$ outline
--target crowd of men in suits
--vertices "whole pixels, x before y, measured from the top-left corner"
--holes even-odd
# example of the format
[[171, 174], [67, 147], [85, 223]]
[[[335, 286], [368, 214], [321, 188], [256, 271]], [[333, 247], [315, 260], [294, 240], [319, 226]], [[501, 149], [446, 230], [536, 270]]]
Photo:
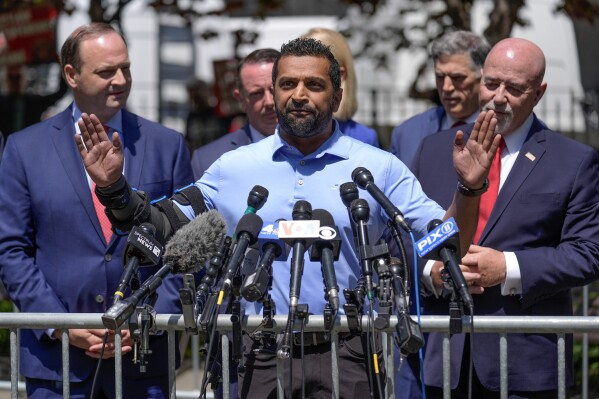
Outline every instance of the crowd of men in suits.
[[[128, 50], [121, 35], [107, 24], [87, 24], [74, 30], [61, 49], [62, 74], [75, 99], [62, 113], [9, 136], [0, 167], [0, 263], [0, 277], [21, 312], [79, 313], [105, 313], [122, 271], [121, 260], [126, 238], [104, 228], [115, 220], [115, 202], [107, 203], [119, 176], [152, 199], [172, 196], [176, 189], [196, 182], [209, 207], [234, 214], [217, 194], [231, 188], [217, 187], [235, 168], [236, 158], [248, 160], [252, 149], [265, 157], [251, 160], [264, 165], [283, 155], [287, 162], [322, 162], [322, 170], [334, 170], [331, 154], [349, 163], [362, 158], [351, 151], [376, 154], [385, 162], [384, 152], [348, 137], [333, 118], [343, 100], [343, 85], [351, 64], [342, 63], [334, 45], [305, 36], [282, 47], [283, 55], [274, 49], [255, 50], [239, 64], [234, 94], [246, 115], [248, 124], [194, 151], [191, 158], [181, 134], [125, 110], [132, 80]], [[428, 215], [456, 215], [466, 241], [460, 266], [473, 297], [476, 315], [572, 315], [571, 290], [599, 278], [599, 156], [595, 150], [548, 129], [533, 111], [545, 92], [545, 57], [538, 45], [523, 39], [504, 39], [491, 48], [481, 38], [468, 32], [454, 32], [434, 42], [431, 51], [441, 105], [410, 119], [393, 130], [391, 152], [403, 162], [389, 161], [407, 179], [414, 182], [416, 195], [406, 200], [406, 219], [416, 223], [421, 236], [425, 231], [419, 217], [409, 211], [417, 201]], [[539, 334], [508, 334], [509, 398], [553, 398], [557, 391], [557, 338]], [[499, 397], [499, 336], [495, 334], [456, 334], [451, 337], [451, 397], [466, 398], [472, 388], [475, 397]], [[102, 330], [69, 329], [72, 397], [114, 394], [114, 334]], [[30, 398], [62, 397], [61, 330], [22, 331], [20, 364]], [[123, 330], [124, 397], [154, 398], [169, 397], [166, 336], [152, 336], [152, 361], [144, 374], [131, 362], [132, 341], [127, 329]], [[427, 336], [423, 370], [417, 362], [409, 362], [398, 372], [397, 397], [420, 398], [423, 375], [428, 397], [442, 397], [443, 334], [432, 333]], [[440, 261], [419, 264], [424, 314], [448, 314]], [[156, 310], [163, 313], [180, 313], [179, 295], [180, 277], [168, 276], [161, 287]], [[247, 383], [239, 392], [272, 395], [271, 379], [256, 371], [254, 383]], [[572, 384], [572, 339], [567, 337], [567, 383]], [[314, 190], [308, 173], [299, 182], [303, 190]], [[474, 344], [472, 383], [468, 369], [471, 340]], [[195, 214], [179, 203], [176, 210], [190, 220]], [[390, 184], [385, 193], [402, 202]], [[100, 377], [93, 374], [101, 355]], [[142, 279], [157, 269], [143, 268]], [[325, 394], [314, 388], [315, 397]]]

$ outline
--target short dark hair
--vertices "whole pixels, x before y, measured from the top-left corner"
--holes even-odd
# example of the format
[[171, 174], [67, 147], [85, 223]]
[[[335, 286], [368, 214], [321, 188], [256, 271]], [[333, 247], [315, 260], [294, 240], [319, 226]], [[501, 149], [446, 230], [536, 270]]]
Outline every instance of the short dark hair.
[[274, 63], [280, 54], [277, 50], [270, 48], [256, 49], [241, 60], [237, 67], [236, 74], [236, 86], [238, 90], [242, 90], [241, 72], [242, 68], [246, 65], [259, 64], [270, 63]]
[[116, 33], [120, 35], [126, 46], [126, 41], [120, 32], [116, 31], [110, 24], [94, 22], [80, 26], [73, 31], [68, 37], [61, 48], [60, 57], [60, 63], [64, 72], [64, 67], [69, 64], [73, 66], [77, 72], [80, 72], [82, 64], [80, 53], [80, 44], [85, 40], [99, 37], [109, 33]]
[[278, 64], [281, 58], [288, 56], [295, 56], [297, 57], [308, 56], [327, 59], [329, 62], [329, 70], [328, 72], [335, 92], [341, 87], [341, 76], [339, 64], [330, 49], [330, 46], [325, 45], [321, 41], [311, 38], [301, 37], [290, 41], [287, 43], [282, 45], [280, 55], [273, 65], [273, 85], [275, 84], [278, 73]]
[[483, 66], [486, 58], [490, 50], [489, 44], [481, 37], [471, 32], [467, 31], [458, 30], [449, 33], [433, 41], [431, 47], [431, 55], [434, 63], [442, 56], [461, 54], [468, 54], [471, 61], [472, 68], [478, 72]]

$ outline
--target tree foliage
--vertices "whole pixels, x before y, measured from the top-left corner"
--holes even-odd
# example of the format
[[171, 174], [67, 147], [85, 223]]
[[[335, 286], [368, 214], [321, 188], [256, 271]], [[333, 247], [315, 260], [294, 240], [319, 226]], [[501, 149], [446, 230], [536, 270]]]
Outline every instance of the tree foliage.
[[[339, 22], [341, 32], [351, 40], [356, 57], [369, 57], [379, 69], [389, 67], [390, 57], [401, 51], [424, 51], [431, 41], [451, 30], [472, 30], [471, 12], [476, 0], [337, 0], [339, 6], [347, 10]], [[491, 45], [509, 36], [515, 26], [527, 26], [529, 22], [522, 18], [521, 11], [526, 5], [526, 0], [492, 0], [483, 34]], [[224, 0], [221, 8], [202, 11], [203, 0], [145, 0], [148, 6], [160, 12], [178, 15], [189, 24], [202, 17], [220, 15], [229, 15], [244, 6], [243, 0]], [[91, 21], [112, 23], [122, 28], [123, 12], [134, 0], [89, 0], [88, 13]], [[574, 19], [583, 19], [593, 22], [599, 18], [599, 0], [560, 0], [554, 12], [562, 12]], [[24, 4], [53, 4], [68, 15], [77, 9], [76, 0], [28, 0], [17, 2], [7, 0], [0, 0], [0, 10]], [[264, 18], [284, 8], [287, 0], [256, 0], [254, 11], [254, 18]], [[419, 84], [428, 66], [424, 62], [419, 66], [409, 94], [413, 98], [434, 98], [433, 89], [419, 90]], [[240, 29], [232, 32], [235, 52], [242, 44], [253, 44], [260, 33]], [[206, 40], [216, 37], [218, 33], [210, 29], [199, 33], [198, 37]]]

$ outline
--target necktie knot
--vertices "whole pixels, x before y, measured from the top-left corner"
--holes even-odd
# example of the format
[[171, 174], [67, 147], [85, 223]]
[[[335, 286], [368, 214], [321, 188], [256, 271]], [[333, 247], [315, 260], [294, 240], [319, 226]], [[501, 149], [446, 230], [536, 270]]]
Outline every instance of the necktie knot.
[[451, 127], [452, 128], [458, 127], [466, 124], [466, 122], [461, 120], [458, 120], [454, 122]]

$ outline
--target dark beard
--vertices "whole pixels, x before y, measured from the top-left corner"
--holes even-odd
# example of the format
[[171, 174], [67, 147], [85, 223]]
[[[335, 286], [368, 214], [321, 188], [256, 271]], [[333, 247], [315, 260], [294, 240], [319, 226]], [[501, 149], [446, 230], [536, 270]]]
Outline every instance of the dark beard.
[[[323, 131], [332, 118], [333, 110], [332, 99], [326, 112], [320, 113], [313, 108], [306, 105], [299, 107], [293, 107], [292, 103], [286, 106], [284, 114], [278, 109], [275, 105], [275, 109], [281, 129], [286, 133], [292, 136], [305, 138], [315, 136]], [[291, 114], [292, 111], [299, 109], [311, 113], [305, 118], [299, 119], [295, 119]]]

